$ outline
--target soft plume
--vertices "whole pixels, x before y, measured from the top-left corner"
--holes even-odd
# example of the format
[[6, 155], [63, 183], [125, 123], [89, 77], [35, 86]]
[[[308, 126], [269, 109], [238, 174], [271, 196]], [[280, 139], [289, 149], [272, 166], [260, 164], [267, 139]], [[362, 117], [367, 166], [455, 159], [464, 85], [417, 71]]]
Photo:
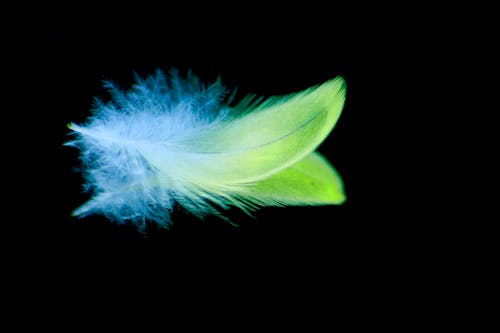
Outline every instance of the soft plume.
[[224, 209], [234, 206], [248, 212], [261, 206], [341, 204], [345, 199], [342, 180], [330, 163], [315, 150], [331, 131], [340, 115], [345, 99], [345, 84], [341, 76], [298, 93], [258, 100], [251, 96], [244, 98], [234, 106], [230, 106], [220, 79], [209, 85], [202, 84], [199, 79], [190, 73], [184, 79], [174, 70], [166, 77], [160, 70], [146, 79], [136, 78], [136, 82], [129, 91], [123, 91], [111, 82], [104, 83], [113, 98], [107, 103], [97, 101], [88, 120], [83, 125], [69, 124], [75, 138], [66, 144], [80, 148], [85, 180], [85, 190], [92, 194], [92, 199], [74, 211], [74, 215], [82, 217], [94, 213], [100, 213], [119, 223], [133, 223], [143, 229], [148, 221], [167, 227], [172, 223], [170, 216], [175, 203], [201, 218], [208, 214], [221, 214]]

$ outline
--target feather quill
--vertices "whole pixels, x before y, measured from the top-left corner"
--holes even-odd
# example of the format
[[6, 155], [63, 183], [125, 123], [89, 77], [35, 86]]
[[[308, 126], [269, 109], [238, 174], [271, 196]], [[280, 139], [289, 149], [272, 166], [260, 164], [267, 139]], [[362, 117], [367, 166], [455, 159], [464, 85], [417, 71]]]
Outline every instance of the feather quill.
[[167, 76], [159, 71], [145, 79], [138, 77], [131, 90], [123, 91], [111, 82], [104, 83], [113, 98], [107, 103], [97, 101], [87, 122], [83, 125], [69, 124], [75, 138], [66, 144], [80, 149], [86, 183], [85, 189], [94, 195], [88, 202], [75, 210], [73, 214], [81, 217], [98, 212], [119, 223], [131, 222], [143, 229], [148, 221], [153, 221], [162, 227], [169, 227], [172, 222], [170, 216], [173, 206], [179, 204], [192, 213], [200, 217], [210, 214], [220, 214], [220, 209], [236, 206], [247, 212], [260, 206], [341, 204], [345, 199], [342, 180], [331, 164], [315, 150], [332, 130], [340, 115], [345, 99], [345, 83], [341, 76], [301, 92], [262, 100], [249, 95], [233, 107], [224, 101], [226, 91], [219, 80], [207, 86], [190, 73], [184, 79], [174, 70]]

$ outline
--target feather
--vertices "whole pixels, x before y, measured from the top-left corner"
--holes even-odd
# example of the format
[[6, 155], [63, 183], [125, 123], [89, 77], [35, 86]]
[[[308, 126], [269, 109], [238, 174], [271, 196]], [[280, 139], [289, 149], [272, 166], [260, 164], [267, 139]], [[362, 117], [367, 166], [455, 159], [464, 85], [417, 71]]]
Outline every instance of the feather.
[[69, 124], [75, 138], [66, 144], [80, 149], [87, 190], [94, 195], [89, 201], [74, 211], [74, 215], [82, 217], [94, 213], [100, 213], [119, 223], [131, 222], [143, 229], [149, 220], [163, 227], [170, 227], [170, 214], [175, 204], [179, 204], [192, 213], [200, 217], [210, 214], [220, 214], [220, 210], [235, 206], [248, 213], [260, 206], [341, 204], [345, 199], [341, 177], [323, 156], [314, 151], [332, 130], [341, 113], [345, 98], [345, 83], [341, 76], [301, 92], [284, 96], [276, 96], [263, 100], [249, 95], [233, 107], [224, 101], [226, 91], [219, 80], [207, 86], [189, 72], [184, 80], [175, 70], [167, 77], [160, 71], [145, 79], [138, 78], [130, 91], [122, 91], [113, 82], [106, 82], [105, 86], [110, 92], [112, 100], [107, 103], [97, 101], [87, 122], [83, 125]]

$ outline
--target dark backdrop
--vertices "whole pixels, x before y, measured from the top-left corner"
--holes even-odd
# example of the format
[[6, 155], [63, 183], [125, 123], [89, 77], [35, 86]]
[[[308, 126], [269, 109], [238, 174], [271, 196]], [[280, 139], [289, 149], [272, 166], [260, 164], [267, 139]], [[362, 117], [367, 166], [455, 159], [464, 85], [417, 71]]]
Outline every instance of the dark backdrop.
[[[494, 169], [492, 160], [484, 160], [485, 144], [476, 150], [463, 133], [480, 138], [484, 143], [493, 141], [492, 131], [475, 130], [473, 118], [456, 106], [456, 94], [467, 97], [474, 89], [465, 83], [474, 79], [450, 65], [448, 54], [440, 52], [442, 46], [454, 38], [425, 39], [410, 30], [400, 30], [405, 20], [385, 25], [372, 19], [363, 25], [345, 20], [276, 21], [260, 12], [257, 20], [233, 17], [231, 21], [205, 20], [191, 26], [181, 17], [151, 26], [132, 23], [119, 25], [88, 24], [76, 27], [62, 24], [33, 30], [21, 41], [25, 68], [29, 69], [38, 93], [19, 99], [20, 105], [30, 104], [23, 130], [36, 138], [27, 142], [28, 155], [20, 154], [31, 163], [19, 165], [31, 194], [16, 194], [15, 232], [3, 232], [4, 243], [12, 244], [8, 250], [12, 261], [28, 270], [33, 275], [61, 282], [76, 281], [84, 291], [89, 285], [108, 288], [124, 284], [129, 292], [137, 289], [134, 280], [172, 290], [217, 290], [242, 296], [261, 295], [270, 288], [281, 300], [302, 296], [341, 300], [335, 304], [350, 308], [361, 298], [373, 306], [386, 296], [395, 302], [426, 296], [432, 290], [440, 290], [440, 297], [455, 297], [453, 279], [445, 272], [468, 258], [470, 248], [480, 234], [470, 226], [488, 222], [499, 199], [487, 174]], [[239, 228], [210, 218], [202, 222], [176, 212], [171, 230], [151, 230], [146, 237], [130, 227], [114, 225], [99, 215], [79, 220], [70, 216], [72, 210], [89, 198], [81, 191], [82, 177], [73, 170], [79, 163], [77, 150], [62, 146], [68, 140], [66, 123], [83, 121], [88, 115], [94, 96], [107, 97], [101, 81], [110, 78], [126, 88], [133, 82], [133, 70], [145, 77], [156, 69], [169, 70], [172, 66], [184, 72], [190, 69], [208, 83], [220, 75], [225, 86], [239, 88], [240, 93], [256, 93], [263, 96], [296, 92], [342, 74], [347, 83], [347, 100], [342, 114], [335, 128], [319, 149], [333, 164], [344, 178], [347, 200], [343, 206], [262, 208], [253, 220], [235, 211], [230, 212]], [[471, 172], [477, 162], [483, 165], [482, 172]], [[466, 98], [458, 100], [464, 106]]]

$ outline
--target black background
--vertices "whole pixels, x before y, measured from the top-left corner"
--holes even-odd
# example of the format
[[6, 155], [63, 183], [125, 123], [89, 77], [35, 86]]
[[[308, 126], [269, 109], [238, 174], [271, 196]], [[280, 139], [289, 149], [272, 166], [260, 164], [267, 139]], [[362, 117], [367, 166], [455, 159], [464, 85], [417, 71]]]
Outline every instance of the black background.
[[[26, 285], [48, 292], [67, 286], [70, 297], [84, 297], [89, 290], [114, 290], [113, 296], [129, 297], [144, 293], [182, 294], [188, 310], [190, 295], [203, 295], [208, 308], [214, 298], [225, 297], [229, 303], [244, 299], [256, 300], [271, 309], [273, 302], [294, 304], [300, 298], [301, 307], [318, 302], [332, 302], [317, 315], [326, 319], [339, 306], [347, 314], [361, 302], [372, 309], [385, 300], [396, 306], [411, 299], [458, 300], [456, 275], [464, 263], [480, 262], [476, 244], [495, 219], [492, 214], [499, 201], [490, 175], [495, 163], [486, 154], [495, 138], [488, 122], [470, 116], [470, 107], [478, 108], [483, 100], [478, 93], [485, 84], [471, 72], [457, 71], [447, 47], [455, 48], [456, 37], [447, 31], [422, 35], [409, 28], [405, 18], [383, 23], [374, 17], [364, 21], [344, 19], [341, 14], [315, 15], [316, 19], [300, 20], [298, 15], [312, 15], [297, 8], [294, 15], [279, 19], [265, 11], [246, 16], [207, 15], [202, 18], [171, 14], [155, 25], [145, 18], [110, 24], [105, 19], [81, 24], [47, 24], [17, 40], [25, 63], [17, 68], [27, 69], [32, 80], [35, 92], [20, 103], [30, 105], [23, 132], [31, 134], [22, 161], [31, 161], [18, 166], [31, 192], [15, 194], [16, 214], [13, 230], [2, 234], [11, 261], [35, 278]], [[347, 101], [335, 128], [319, 149], [339, 171], [345, 183], [347, 201], [343, 206], [262, 208], [254, 220], [236, 211], [230, 211], [239, 228], [214, 219], [200, 221], [176, 211], [171, 230], [150, 230], [146, 237], [131, 227], [114, 225], [100, 215], [78, 220], [69, 214], [89, 197], [81, 191], [82, 177], [73, 170], [79, 165], [77, 150], [62, 146], [68, 139], [67, 123], [83, 121], [88, 115], [94, 96], [108, 98], [101, 81], [109, 78], [128, 88], [133, 83], [133, 71], [145, 77], [158, 68], [168, 71], [172, 66], [184, 72], [190, 69], [208, 83], [220, 75], [227, 88], [238, 87], [241, 94], [254, 93], [265, 96], [295, 92], [342, 74], [347, 83]], [[483, 145], [473, 145], [472, 136]]]

